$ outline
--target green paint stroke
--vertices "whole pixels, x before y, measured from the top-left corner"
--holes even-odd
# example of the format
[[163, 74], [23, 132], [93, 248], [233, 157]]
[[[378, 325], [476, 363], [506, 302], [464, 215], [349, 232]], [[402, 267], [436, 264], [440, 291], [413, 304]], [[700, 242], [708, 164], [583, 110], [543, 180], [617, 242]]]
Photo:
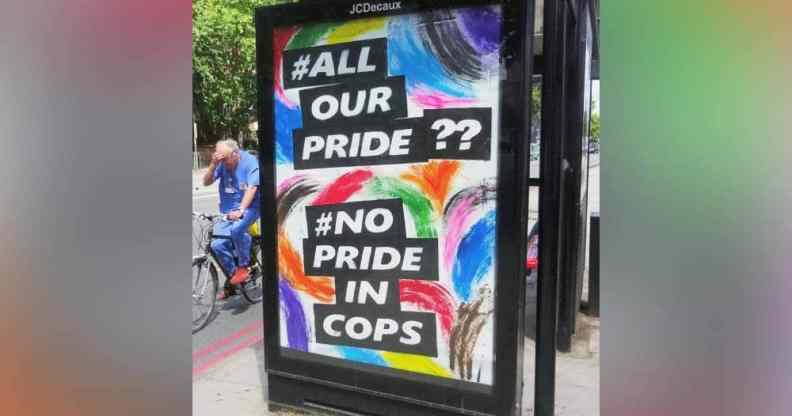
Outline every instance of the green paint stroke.
[[327, 33], [338, 26], [338, 23], [318, 23], [320, 24], [315, 24], [301, 28], [292, 38], [287, 45], [286, 49], [297, 49], [315, 46]]
[[374, 194], [380, 196], [384, 196], [392, 198], [400, 198], [407, 207], [413, 219], [416, 226], [418, 238], [436, 238], [437, 234], [434, 224], [434, 212], [431, 202], [416, 188], [395, 178], [383, 177], [378, 177], [371, 181], [368, 186], [368, 190]]

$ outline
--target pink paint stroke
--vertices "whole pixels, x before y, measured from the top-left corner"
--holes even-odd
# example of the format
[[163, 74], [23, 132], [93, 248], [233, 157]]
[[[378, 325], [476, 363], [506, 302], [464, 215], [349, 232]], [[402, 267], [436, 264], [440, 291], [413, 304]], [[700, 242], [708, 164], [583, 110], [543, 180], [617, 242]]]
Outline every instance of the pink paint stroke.
[[295, 175], [284, 180], [278, 185], [277, 194], [279, 196], [283, 194], [287, 190], [291, 188], [294, 184], [307, 177], [307, 175]]
[[476, 195], [470, 195], [464, 197], [453, 209], [450, 213], [447, 223], [445, 242], [443, 249], [443, 260], [447, 271], [450, 270], [456, 255], [456, 250], [462, 238], [463, 234], [470, 226], [471, 220], [475, 212], [473, 208], [475, 200], [480, 197]]
[[417, 88], [411, 92], [410, 98], [423, 108], [435, 109], [459, 106], [464, 106], [474, 104], [477, 100], [468, 98], [458, 98], [449, 96], [439, 92], [433, 91], [423, 88]]

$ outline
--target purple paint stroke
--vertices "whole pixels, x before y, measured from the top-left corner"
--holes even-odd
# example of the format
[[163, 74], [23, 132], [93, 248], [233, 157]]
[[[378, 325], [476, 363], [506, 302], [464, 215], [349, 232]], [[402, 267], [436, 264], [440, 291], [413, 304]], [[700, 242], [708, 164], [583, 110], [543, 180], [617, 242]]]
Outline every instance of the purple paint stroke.
[[480, 59], [483, 69], [488, 69], [493, 68], [499, 64], [499, 51], [501, 39], [502, 16], [499, 8], [495, 7], [480, 7], [476, 8], [465, 8], [457, 11], [457, 18], [461, 32], [463, 33], [467, 40], [481, 55]]
[[308, 341], [309, 335], [304, 311], [296, 293], [289, 285], [285, 278], [279, 277], [279, 297], [282, 314], [286, 320], [288, 346], [290, 348], [302, 351], [308, 351]]
[[499, 9], [495, 7], [477, 7], [475, 8], [467, 8], [461, 9], [456, 12], [460, 27], [470, 43], [475, 49], [483, 54], [488, 54], [498, 51], [501, 40], [501, 35], [502, 17]]

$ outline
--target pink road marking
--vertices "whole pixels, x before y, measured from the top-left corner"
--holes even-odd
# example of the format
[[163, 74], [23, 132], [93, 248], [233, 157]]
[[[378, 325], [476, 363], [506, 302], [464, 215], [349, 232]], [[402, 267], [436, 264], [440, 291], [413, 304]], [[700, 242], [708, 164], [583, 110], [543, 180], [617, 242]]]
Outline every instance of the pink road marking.
[[193, 367], [193, 377], [199, 375], [240, 351], [262, 341], [264, 338], [263, 332], [262, 334], [255, 334], [245, 339], [233, 347], [214, 357], [207, 362], [197, 367]]
[[202, 357], [210, 354], [229, 344], [233, 341], [257, 329], [263, 327], [263, 320], [259, 320], [244, 327], [236, 332], [209, 345], [193, 353], [192, 357], [194, 361]]

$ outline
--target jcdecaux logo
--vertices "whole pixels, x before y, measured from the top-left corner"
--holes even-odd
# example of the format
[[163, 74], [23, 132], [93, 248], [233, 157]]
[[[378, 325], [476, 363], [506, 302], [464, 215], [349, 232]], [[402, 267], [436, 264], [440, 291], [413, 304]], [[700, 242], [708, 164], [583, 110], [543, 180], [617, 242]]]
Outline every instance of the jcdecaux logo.
[[394, 1], [396, 2], [380, 3], [357, 3], [353, 5], [349, 13], [350, 15], [366, 13], [373, 12], [377, 12], [395, 10], [401, 9], [401, 1]]

